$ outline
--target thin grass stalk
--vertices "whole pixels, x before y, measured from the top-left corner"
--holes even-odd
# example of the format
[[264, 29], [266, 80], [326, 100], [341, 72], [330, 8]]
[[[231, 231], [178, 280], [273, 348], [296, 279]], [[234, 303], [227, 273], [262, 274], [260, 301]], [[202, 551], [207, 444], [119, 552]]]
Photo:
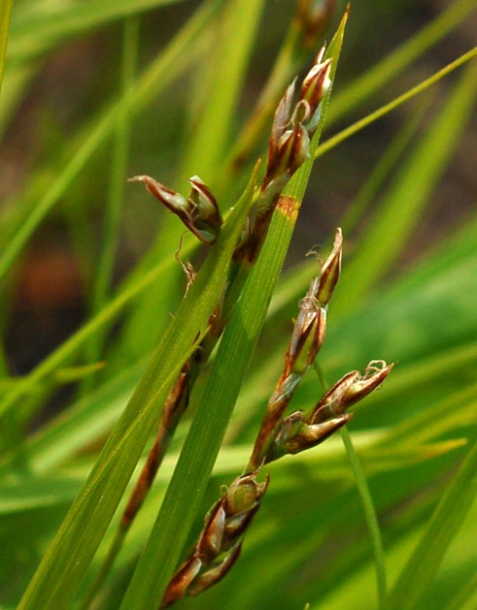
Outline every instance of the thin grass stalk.
[[477, 46], [464, 54], [430, 77], [396, 98], [392, 101], [369, 114], [352, 125], [344, 129], [332, 137], [328, 139], [318, 147], [315, 153], [315, 158], [320, 157], [356, 133], [360, 131], [372, 123], [426, 90], [445, 76], [454, 70], [477, 56]]
[[376, 510], [370, 491], [363, 468], [353, 445], [350, 434], [345, 425], [340, 431], [340, 433], [354, 476], [365, 518], [372, 546], [376, 572], [378, 607], [382, 610], [386, 609], [385, 602], [387, 591], [387, 583], [385, 557], [384, 548]]
[[375, 94], [389, 82], [403, 71], [422, 55], [455, 29], [476, 9], [475, 0], [458, 0], [453, 3], [427, 26], [405, 43], [374, 66], [334, 98], [333, 105], [330, 109], [328, 125], [332, 125], [338, 119]]
[[435, 510], [423, 535], [401, 573], [397, 581], [390, 592], [386, 602], [386, 607], [390, 610], [410, 610], [417, 607], [420, 598], [433, 579], [444, 555], [474, 502], [477, 495], [477, 443], [474, 439], [472, 444], [456, 475], [448, 487]]
[[326, 0], [317, 8], [315, 3], [304, 0], [299, 0], [291, 23], [274, 65], [252, 113], [231, 150], [222, 173], [221, 186], [228, 185], [244, 166], [249, 164], [269, 122], [272, 117], [283, 91], [301, 68], [304, 62], [308, 60], [311, 53], [318, 45], [332, 18], [336, 8], [334, 0]]

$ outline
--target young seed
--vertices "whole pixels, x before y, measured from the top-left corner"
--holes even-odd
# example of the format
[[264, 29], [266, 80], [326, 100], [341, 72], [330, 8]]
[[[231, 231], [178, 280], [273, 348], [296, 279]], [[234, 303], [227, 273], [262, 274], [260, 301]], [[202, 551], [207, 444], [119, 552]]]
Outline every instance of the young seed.
[[191, 192], [188, 198], [165, 186], [148, 175], [140, 175], [129, 179], [129, 182], [143, 182], [147, 190], [166, 206], [172, 212], [178, 216], [186, 226], [201, 242], [209, 245], [214, 243], [218, 236], [220, 228], [223, 222], [217, 203], [211, 192], [202, 180], [197, 175], [189, 179], [192, 187]]
[[237, 478], [208, 513], [202, 532], [192, 552], [176, 573], [170, 583], [163, 598], [161, 608], [165, 608], [186, 595], [196, 595], [213, 585], [225, 576], [231, 568], [239, 556], [243, 537], [260, 505], [269, 483], [268, 476], [263, 483], [257, 480], [257, 473], [251, 473]]
[[287, 88], [276, 110], [270, 136], [266, 172], [260, 188], [260, 192], [250, 224], [251, 228], [248, 240], [239, 246], [234, 254], [235, 261], [245, 259], [252, 264], [256, 261], [268, 231], [271, 219], [278, 203], [281, 193], [290, 179], [309, 157], [310, 143], [319, 121], [321, 103], [330, 87], [331, 59], [322, 61], [326, 49], [322, 48], [315, 59], [315, 63], [303, 81], [300, 90], [299, 100], [293, 105], [296, 86], [296, 80]]

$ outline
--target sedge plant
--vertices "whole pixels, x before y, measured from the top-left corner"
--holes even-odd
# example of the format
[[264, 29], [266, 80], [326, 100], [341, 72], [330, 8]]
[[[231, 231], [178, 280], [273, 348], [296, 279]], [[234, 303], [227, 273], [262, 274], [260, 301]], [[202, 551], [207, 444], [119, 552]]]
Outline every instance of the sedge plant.
[[[274, 5], [246, 0], [101, 2], [35, 3], [25, 0], [14, 5], [9, 32], [10, 2], [1, 14], [1, 49], [7, 49], [0, 112], [7, 150], [12, 126], [49, 57], [93, 31], [114, 31], [121, 49], [118, 94], [107, 102], [99, 79], [90, 108], [63, 142], [53, 121], [44, 125], [52, 143], [2, 209], [0, 270], [2, 308], [1, 393], [0, 519], [2, 524], [1, 607], [148, 608], [160, 607], [263, 608], [472, 608], [475, 604], [475, 559], [470, 541], [475, 537], [476, 483], [475, 283], [477, 222], [474, 210], [425, 256], [419, 240], [444, 173], [471, 123], [477, 94], [476, 49], [466, 49], [428, 77], [400, 88], [400, 80], [420, 59], [475, 14], [475, 1], [455, 0], [423, 28], [346, 85], [347, 44], [362, 50], [368, 41], [353, 34], [353, 21], [371, 26], [375, 11], [331, 1], [292, 0]], [[63, 226], [78, 266], [74, 272], [85, 299], [84, 320], [75, 332], [28, 371], [15, 375], [8, 342], [20, 296], [34, 298], [24, 288], [38, 236], [55, 222]], [[328, 254], [282, 270], [300, 216], [318, 199], [313, 182], [327, 183], [323, 162], [368, 127], [408, 107], [418, 101], [343, 214], [336, 214]], [[265, 49], [281, 9], [285, 16], [271, 68], [247, 114], [242, 109], [247, 73]], [[155, 16], [180, 15], [182, 21], [159, 51], [154, 37], [150, 63], [143, 70], [142, 41]], [[121, 275], [116, 268], [128, 239], [138, 261]], [[192, 87], [185, 106], [179, 102], [188, 77]], [[403, 261], [408, 250], [417, 250], [422, 260]], [[455, 71], [451, 87], [431, 95]], [[59, 415], [48, 411], [57, 399], [62, 404]], [[346, 183], [347, 170], [337, 172]]]

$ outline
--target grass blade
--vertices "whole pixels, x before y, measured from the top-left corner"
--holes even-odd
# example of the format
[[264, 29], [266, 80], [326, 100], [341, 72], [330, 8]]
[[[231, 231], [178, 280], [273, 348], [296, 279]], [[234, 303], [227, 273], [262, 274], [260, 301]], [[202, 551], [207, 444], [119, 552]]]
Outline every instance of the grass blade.
[[230, 216], [229, 221], [216, 245], [211, 251], [187, 297], [183, 301], [177, 315], [166, 331], [147, 370], [118, 423], [111, 434], [84, 488], [70, 510], [61, 528], [46, 554], [20, 604], [20, 608], [69, 607], [77, 589], [107, 528], [145, 444], [154, 427], [168, 391], [194, 344], [198, 330], [204, 327], [222, 292], [230, 259], [247, 213], [251, 198], [250, 187]]
[[359, 459], [355, 451], [350, 434], [345, 426], [341, 431], [341, 437], [354, 475], [365, 517], [372, 545], [376, 569], [377, 587], [378, 592], [379, 608], [385, 609], [386, 587], [386, 574], [385, 557], [382, 539], [376, 512], [366, 478]]
[[410, 558], [389, 596], [386, 607], [390, 610], [407, 610], [415, 607], [421, 595], [430, 584], [449, 546], [463, 521], [477, 494], [477, 441], [473, 445], [434, 513], [425, 534]]
[[[298, 195], [293, 206], [291, 196], [285, 198], [284, 205], [278, 207], [272, 221], [269, 233], [257, 263], [247, 279], [240, 297], [233, 310], [219, 346], [212, 370], [208, 376], [201, 403], [198, 407], [187, 438], [152, 532], [145, 549], [141, 556], [121, 607], [154, 607], [158, 605], [178, 560], [190, 528], [199, 506], [247, 368], [262, 326], [274, 286], [280, 272], [292, 234], [299, 206], [311, 169], [311, 161], [298, 171], [288, 191]], [[334, 59], [334, 71], [340, 54], [346, 19], [344, 19], [328, 51]], [[326, 113], [324, 108], [321, 119], [321, 127]]]
[[342, 279], [342, 288], [334, 302], [334, 314], [342, 313], [362, 299], [364, 294], [387, 272], [400, 254], [412, 231], [420, 221], [424, 207], [429, 201], [431, 192], [435, 188], [465, 126], [471, 114], [477, 93], [477, 63], [473, 62], [466, 69], [451, 98], [443, 109], [432, 127], [425, 136], [398, 176], [385, 201], [379, 210], [372, 225], [368, 230], [356, 255], [345, 268]]
[[5, 60], [7, 45], [10, 23], [12, 4], [12, 0], [5, 0], [0, 7], [0, 94], [2, 86], [4, 70]]
[[390, 112], [394, 110], [404, 103], [423, 92], [436, 83], [445, 76], [465, 63], [477, 56], [477, 48], [474, 48], [440, 70], [430, 77], [396, 98], [392, 101], [366, 116], [327, 140], [317, 148], [315, 155], [316, 158], [324, 154], [359, 131]]
[[435, 45], [460, 24], [476, 9], [475, 0], [461, 0], [454, 2], [433, 21], [416, 35], [392, 53], [349, 86], [341, 95], [337, 95], [330, 110], [330, 124], [363, 102], [385, 86], [389, 81], [402, 72], [424, 53]]

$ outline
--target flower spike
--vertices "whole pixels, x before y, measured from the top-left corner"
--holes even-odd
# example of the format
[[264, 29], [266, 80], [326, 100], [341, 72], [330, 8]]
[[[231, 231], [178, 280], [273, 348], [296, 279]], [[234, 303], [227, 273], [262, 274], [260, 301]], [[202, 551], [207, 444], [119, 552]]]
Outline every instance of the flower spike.
[[350, 420], [352, 415], [345, 412], [347, 408], [364, 398], [381, 384], [392, 369], [393, 365], [388, 365], [383, 361], [372, 361], [368, 366], [363, 376], [357, 371], [349, 372], [331, 388], [308, 414], [298, 411], [291, 414], [282, 421], [275, 437], [273, 444], [269, 445], [264, 458], [264, 463], [272, 462], [287, 454], [295, 454], [320, 444]]
[[305, 415], [300, 411], [296, 411], [283, 420], [278, 433], [273, 444], [265, 457], [264, 463], [272, 462], [287, 454], [296, 454], [316, 446], [324, 441], [338, 430], [350, 420], [352, 416], [351, 414], [342, 414], [317, 424], [309, 424]]
[[268, 475], [264, 482], [258, 482], [256, 472], [239, 476], [225, 492], [212, 508], [206, 518], [202, 532], [193, 550], [171, 580], [162, 601], [161, 608], [165, 608], [186, 595], [196, 595], [213, 585], [224, 577], [231, 568], [239, 556], [243, 537], [260, 505], [269, 483]]
[[387, 365], [385, 361], [380, 360], [378, 361], [370, 361], [363, 376], [357, 371], [353, 371], [347, 374], [331, 387], [318, 402], [309, 417], [307, 422], [314, 424], [325, 421], [331, 416], [344, 413], [345, 410], [364, 398], [382, 384], [393, 368], [394, 364]]
[[165, 186], [148, 175], [139, 175], [128, 180], [132, 182], [143, 182], [147, 190], [166, 206], [170, 211], [177, 215], [192, 233], [202, 242], [210, 245], [216, 241], [223, 221], [216, 201], [209, 189], [197, 175], [189, 179], [192, 189], [188, 198]]
[[320, 114], [319, 107], [321, 102], [330, 88], [331, 82], [330, 78], [331, 62], [331, 58], [322, 62], [321, 60], [324, 54], [324, 48], [319, 51], [316, 62], [303, 81], [300, 94], [300, 99], [308, 102], [310, 109], [310, 119], [307, 121], [306, 126], [311, 136], [314, 132], [318, 124]]
[[326, 306], [331, 298], [332, 295], [339, 278], [341, 270], [342, 250], [342, 241], [343, 241], [341, 229], [339, 227], [336, 231], [334, 243], [332, 252], [322, 265], [319, 281], [319, 285], [316, 296], [317, 299], [322, 306]]

